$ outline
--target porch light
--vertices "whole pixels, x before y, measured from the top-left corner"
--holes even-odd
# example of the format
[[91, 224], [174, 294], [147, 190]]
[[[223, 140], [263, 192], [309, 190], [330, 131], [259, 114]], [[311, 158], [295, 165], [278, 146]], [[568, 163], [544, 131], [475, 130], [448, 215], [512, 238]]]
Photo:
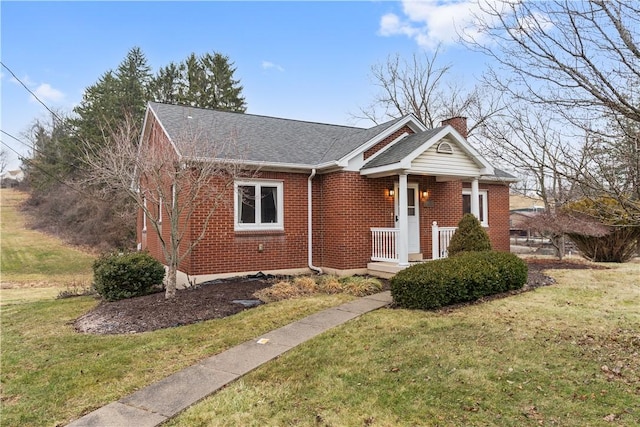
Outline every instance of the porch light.
[[389, 197], [393, 197], [395, 193], [394, 189], [393, 188], [389, 188], [388, 191], [388, 193]]
[[427, 201], [428, 200], [430, 195], [430, 191], [428, 190], [424, 190], [421, 192], [421, 196], [423, 201]]

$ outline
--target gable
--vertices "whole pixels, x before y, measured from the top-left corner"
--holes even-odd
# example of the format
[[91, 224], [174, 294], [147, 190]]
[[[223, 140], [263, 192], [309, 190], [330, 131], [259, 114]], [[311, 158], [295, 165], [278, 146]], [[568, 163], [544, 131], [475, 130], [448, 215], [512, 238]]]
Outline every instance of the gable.
[[420, 174], [426, 174], [436, 176], [476, 176], [480, 175], [480, 167], [462, 148], [458, 143], [448, 136], [440, 140], [414, 159], [408, 171], [409, 173]]

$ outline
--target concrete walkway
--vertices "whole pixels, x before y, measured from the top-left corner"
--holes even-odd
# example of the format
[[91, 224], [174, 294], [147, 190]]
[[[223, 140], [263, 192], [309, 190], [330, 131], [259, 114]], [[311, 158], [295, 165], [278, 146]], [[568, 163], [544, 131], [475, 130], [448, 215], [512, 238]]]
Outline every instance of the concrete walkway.
[[215, 392], [236, 379], [302, 343], [334, 327], [342, 324], [365, 313], [384, 307], [392, 302], [390, 291], [380, 293], [358, 299], [317, 313], [266, 334], [254, 340], [246, 342], [200, 362], [119, 400], [96, 410], [71, 423], [68, 427], [105, 427], [109, 426], [120, 427], [126, 426], [147, 427], [157, 426], [173, 417], [190, 406]]

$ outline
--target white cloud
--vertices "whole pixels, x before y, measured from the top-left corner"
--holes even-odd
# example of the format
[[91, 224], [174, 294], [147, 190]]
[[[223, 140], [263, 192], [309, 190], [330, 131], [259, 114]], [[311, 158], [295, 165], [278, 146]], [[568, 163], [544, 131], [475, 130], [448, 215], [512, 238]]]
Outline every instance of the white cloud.
[[49, 102], [58, 102], [64, 99], [65, 96], [63, 92], [54, 88], [48, 83], [42, 83], [33, 91], [36, 96], [44, 103]]
[[464, 32], [477, 35], [477, 20], [476, 16], [482, 13], [476, 1], [472, 0], [402, 0], [403, 17], [391, 13], [381, 16], [379, 34], [385, 36], [403, 35], [413, 39], [422, 47], [428, 49], [433, 49], [440, 44], [446, 45], [455, 43], [458, 38], [458, 34]]
[[[28, 75], [26, 75], [21, 78], [22, 83], [23, 83], [27, 86], [32, 86], [36, 83], [30, 79]], [[17, 85], [21, 85], [20, 81], [16, 78], [12, 76], [10, 79], [10, 82]]]
[[262, 61], [262, 68], [266, 70], [270, 69], [274, 69], [278, 71], [283, 72], [285, 71], [283, 67], [279, 65], [269, 61]]

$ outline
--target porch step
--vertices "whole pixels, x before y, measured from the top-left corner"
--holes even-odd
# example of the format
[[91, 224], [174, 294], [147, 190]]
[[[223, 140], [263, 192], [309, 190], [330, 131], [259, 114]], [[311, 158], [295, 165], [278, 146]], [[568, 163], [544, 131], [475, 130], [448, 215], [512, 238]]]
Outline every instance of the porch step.
[[367, 264], [367, 271], [369, 275], [386, 279], [390, 279], [392, 277], [398, 272], [402, 270], [407, 267], [398, 266], [397, 263], [385, 262], [371, 262]]

